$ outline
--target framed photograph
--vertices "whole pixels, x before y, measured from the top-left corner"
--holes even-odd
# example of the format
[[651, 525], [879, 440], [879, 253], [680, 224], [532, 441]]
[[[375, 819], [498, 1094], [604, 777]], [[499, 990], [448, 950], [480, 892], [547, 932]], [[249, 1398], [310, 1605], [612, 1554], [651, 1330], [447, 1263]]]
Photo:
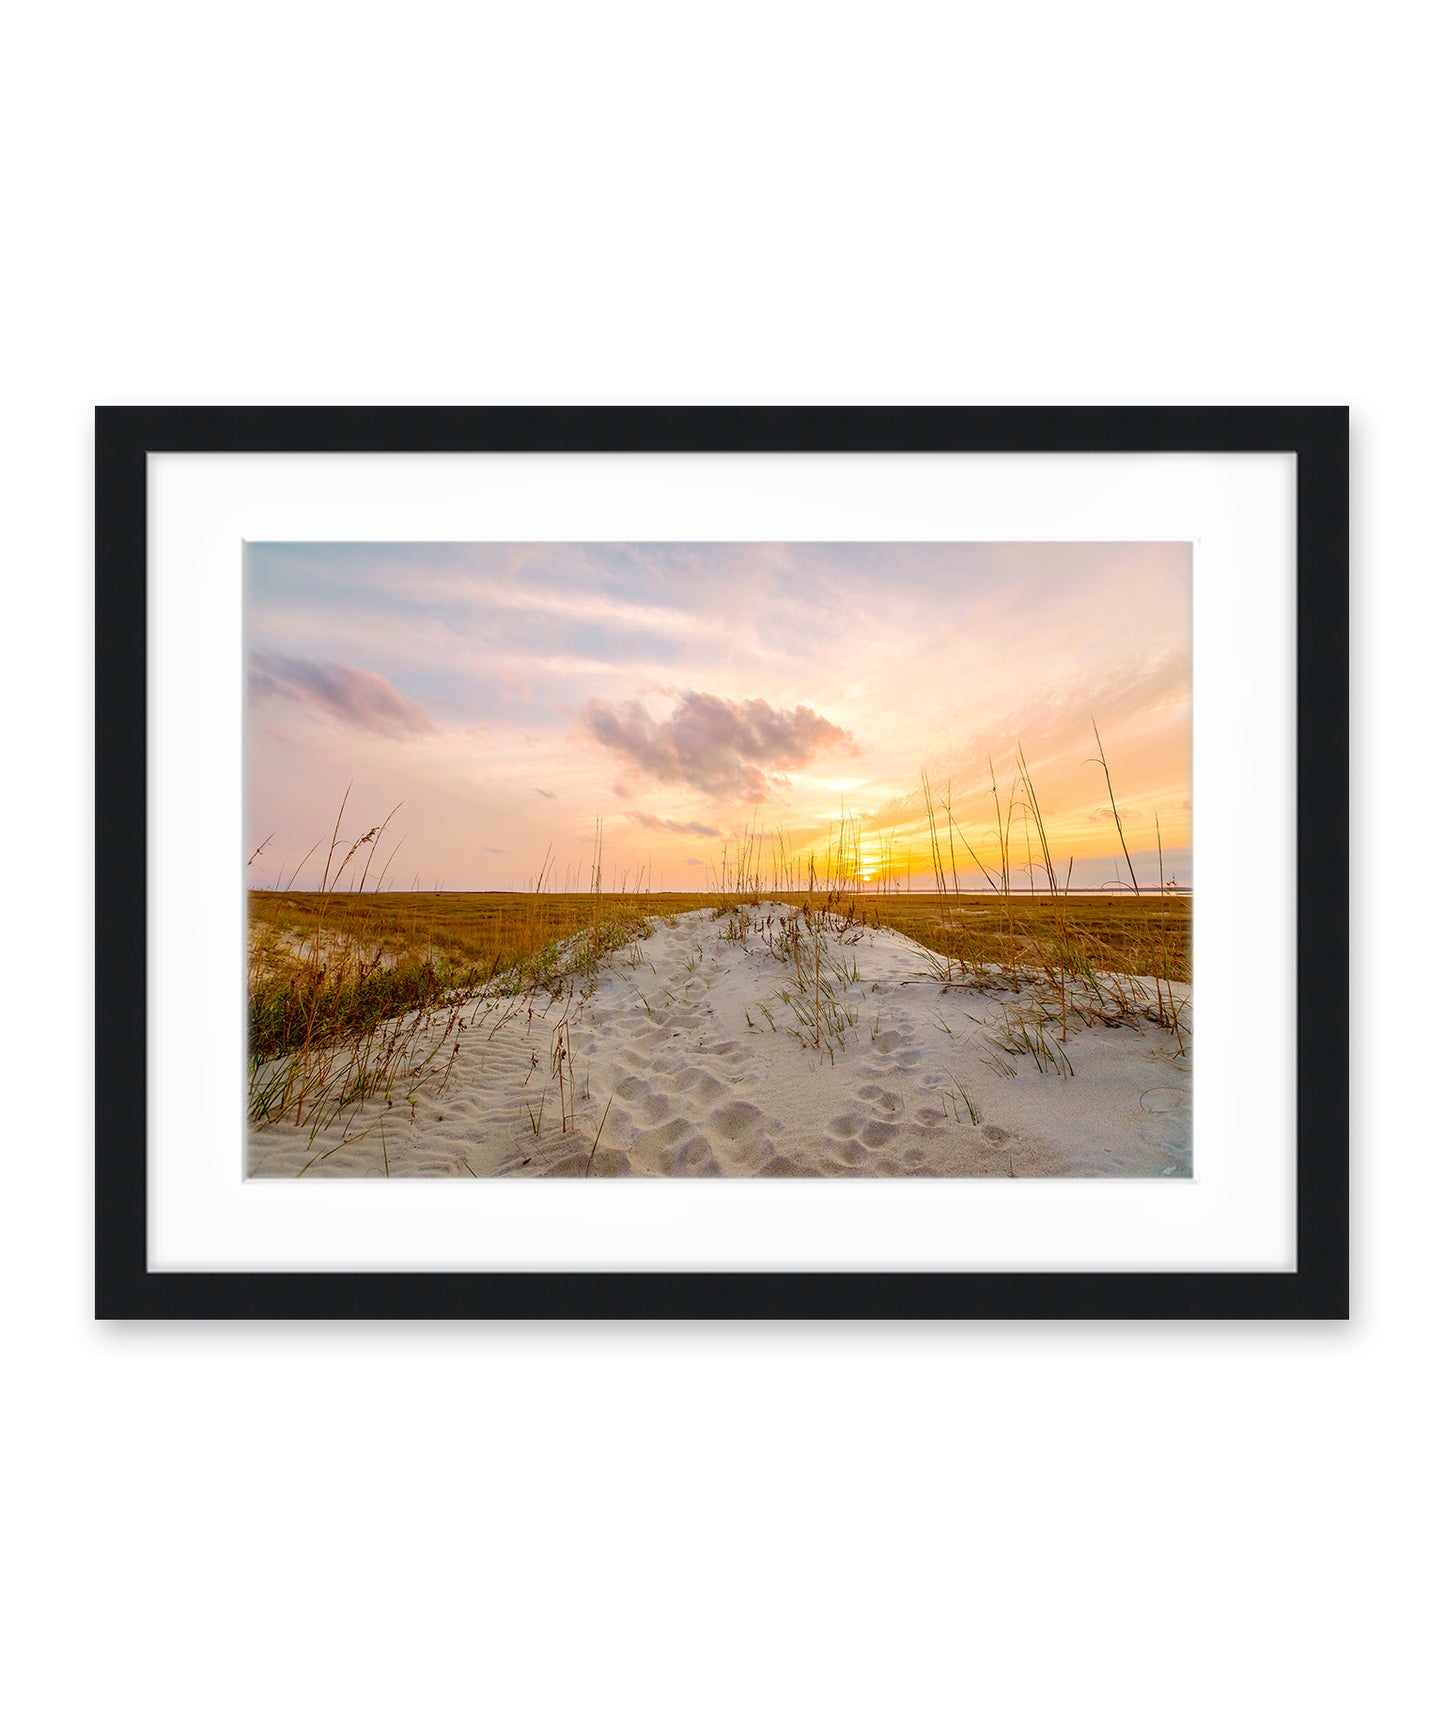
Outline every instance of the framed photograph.
[[99, 1317], [1347, 1317], [1347, 915], [1348, 417], [1344, 409], [107, 409], [97, 410], [97, 1003], [96, 1310]]

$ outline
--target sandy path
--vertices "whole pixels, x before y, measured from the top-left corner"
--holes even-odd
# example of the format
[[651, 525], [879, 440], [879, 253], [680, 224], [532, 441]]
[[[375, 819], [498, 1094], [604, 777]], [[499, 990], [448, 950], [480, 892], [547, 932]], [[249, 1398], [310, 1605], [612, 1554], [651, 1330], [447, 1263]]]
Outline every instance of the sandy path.
[[[943, 961], [890, 930], [805, 931], [787, 905], [765, 905], [727, 918], [700, 911], [657, 923], [648, 938], [610, 958], [590, 986], [549, 1005], [545, 996], [474, 1006], [447, 1088], [365, 1105], [351, 1124], [367, 1135], [312, 1162], [307, 1176], [382, 1175], [394, 1176], [579, 1175], [753, 1175], [1173, 1176], [1190, 1174], [1190, 1067], [1171, 1034], [1152, 1023], [1071, 1027], [1066, 1044], [1033, 1010], [1038, 995], [941, 981]], [[338, 1142], [340, 1127], [314, 1141], [293, 1126], [251, 1128], [251, 1173], [287, 1176]], [[572, 1115], [565, 1133], [552, 1057], [563, 1017], [571, 1048]], [[1020, 1031], [1047, 1039], [1037, 1060]]]

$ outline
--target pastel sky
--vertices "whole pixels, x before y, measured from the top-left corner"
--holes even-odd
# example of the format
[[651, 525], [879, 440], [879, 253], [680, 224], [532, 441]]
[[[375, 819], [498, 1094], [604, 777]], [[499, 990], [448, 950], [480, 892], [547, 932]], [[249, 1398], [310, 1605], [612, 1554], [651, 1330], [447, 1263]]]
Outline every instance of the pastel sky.
[[[1139, 880], [1157, 883], [1156, 814], [1167, 877], [1190, 884], [1190, 548], [1189, 544], [248, 544], [246, 549], [249, 680], [247, 825], [254, 885], [315, 886], [325, 847], [296, 872], [309, 848], [329, 835], [344, 790], [351, 788], [342, 835], [350, 839], [401, 804], [387, 837], [392, 889], [526, 889], [550, 860], [551, 888], [588, 887], [597, 821], [602, 820], [604, 886], [646, 875], [653, 889], [708, 890], [747, 826], [768, 836], [763, 851], [823, 859], [844, 815], [861, 838], [860, 873], [932, 887], [922, 776], [951, 804], [959, 884], [985, 885], [961, 839], [996, 873], [999, 852], [988, 758], [1005, 801], [1025, 754], [1061, 875], [1070, 857], [1074, 887], [1104, 885], [1126, 874], [1092, 731], [1098, 724]], [[1014, 819], [1013, 875], [1027, 879], [1027, 856], [1021, 813]]]

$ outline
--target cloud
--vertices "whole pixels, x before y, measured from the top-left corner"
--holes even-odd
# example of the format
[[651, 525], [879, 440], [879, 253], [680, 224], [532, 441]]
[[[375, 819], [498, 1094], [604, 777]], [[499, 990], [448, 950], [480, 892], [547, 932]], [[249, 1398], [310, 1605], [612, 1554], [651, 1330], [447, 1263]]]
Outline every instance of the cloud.
[[491, 846], [483, 846], [485, 852], [497, 855], [508, 855], [512, 853], [512, 850]]
[[670, 718], [656, 722], [636, 700], [616, 706], [595, 698], [584, 707], [583, 721], [596, 741], [659, 783], [681, 783], [710, 794], [761, 802], [784, 780], [778, 773], [805, 765], [816, 753], [829, 748], [856, 753], [857, 748], [849, 732], [804, 706], [782, 711], [757, 698], [737, 703], [708, 693], [682, 692]]
[[638, 825], [647, 829], [664, 831], [676, 834], [713, 838], [720, 836], [721, 832], [715, 828], [696, 821], [683, 822], [665, 819], [639, 811], [630, 811], [624, 816]]
[[701, 858], [691, 857], [686, 860], [685, 864], [690, 866], [699, 867], [707, 865]]
[[399, 693], [382, 675], [336, 662], [315, 662], [254, 650], [250, 656], [249, 683], [252, 697], [279, 697], [306, 704], [351, 727], [365, 732], [397, 736], [432, 732], [433, 724], [425, 709]]
[[537, 787], [534, 791], [544, 799], [553, 800], [557, 798], [554, 792]]
[[[1090, 810], [1087, 816], [1091, 822], [1112, 824], [1115, 820], [1114, 810], [1109, 807], [1100, 806]], [[1125, 807], [1118, 807], [1118, 819], [1134, 822], [1143, 820], [1146, 815], [1141, 811]]]

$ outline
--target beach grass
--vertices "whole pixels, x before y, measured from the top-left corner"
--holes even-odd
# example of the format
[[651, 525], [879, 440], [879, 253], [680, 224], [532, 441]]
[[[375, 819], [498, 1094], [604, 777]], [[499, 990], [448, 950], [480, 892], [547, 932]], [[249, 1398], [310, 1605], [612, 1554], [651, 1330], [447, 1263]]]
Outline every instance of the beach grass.
[[[346, 1099], [364, 1084], [373, 1093], [438, 1062], [469, 999], [536, 990], [558, 995], [570, 973], [583, 975], [645, 933], [650, 923], [695, 910], [726, 911], [758, 897], [898, 932], [965, 972], [992, 967], [1057, 983], [1069, 978], [1156, 977], [1178, 983], [1190, 979], [1190, 900], [1184, 896], [937, 893], [763, 890], [746, 897], [711, 894], [389, 893], [251, 893], [249, 1014], [253, 1119], [304, 1113], [319, 1092]], [[375, 1032], [399, 1028], [402, 1036], [377, 1044]], [[815, 1031], [823, 1025], [814, 982]], [[1170, 1001], [1160, 999], [1160, 1018], [1169, 1023]]]
[[[1100, 742], [1099, 759], [1128, 873], [1127, 891], [1087, 894], [1072, 889], [1072, 867], [1053, 858], [1042, 802], [1020, 746], [1012, 786], [1002, 795], [991, 766], [997, 831], [992, 839], [967, 837], [956, 821], [949, 791], [937, 795], [924, 771], [921, 782], [934, 884], [932, 892], [901, 891], [863, 882], [860, 823], [843, 815], [825, 854], [802, 857], [748, 829], [725, 856], [712, 891], [693, 893], [653, 892], [640, 873], [633, 890], [604, 890], [600, 823], [587, 890], [554, 891], [549, 859], [530, 890], [514, 892], [385, 891], [390, 817], [342, 844], [343, 799], [317, 891], [251, 889], [249, 896], [248, 1016], [252, 1120], [290, 1119], [319, 1133], [367, 1097], [405, 1095], [450, 1068], [462, 1032], [492, 1005], [509, 1018], [519, 996], [541, 992], [552, 1002], [583, 992], [609, 957], [641, 939], [656, 922], [703, 909], [725, 916], [763, 900], [792, 905], [801, 915], [780, 940], [793, 948], [797, 991], [790, 1002], [806, 1044], [832, 1049], [834, 1038], [820, 958], [825, 930], [855, 924], [893, 929], [926, 950], [944, 981], [999, 973], [1052, 999], [1060, 1044], [1068, 1041], [1071, 1005], [1141, 1007], [1137, 989], [1119, 993], [1122, 977], [1152, 981], [1153, 1020], [1172, 1030], [1183, 1052], [1177, 984], [1190, 981], [1191, 899], [1165, 884], [1156, 822], [1157, 885], [1140, 885]], [[552, 1057], [563, 1126], [571, 1119], [571, 1081], [565, 1051]], [[1050, 1046], [1021, 1030], [1024, 1049], [1040, 1065], [1055, 1064]], [[959, 882], [960, 849], [990, 888], [971, 891]]]
[[[716, 910], [745, 900], [711, 893], [604, 893], [600, 901], [587, 894], [486, 892], [341, 894], [250, 892], [253, 956], [273, 979], [295, 971], [300, 947], [320, 922], [328, 933], [354, 946], [361, 960], [383, 958], [395, 972], [413, 971], [419, 988], [434, 980], [481, 986], [524, 965], [552, 946], [615, 920], [634, 924], [698, 910]], [[1190, 980], [1190, 897], [1183, 895], [1009, 893], [1008, 898], [988, 892], [800, 892], [765, 888], [755, 895], [803, 908], [828, 902], [851, 906], [868, 925], [887, 926], [961, 964], [1042, 965], [1056, 957], [1061, 930], [1078, 965], [1112, 973], [1162, 974], [1175, 981]]]

